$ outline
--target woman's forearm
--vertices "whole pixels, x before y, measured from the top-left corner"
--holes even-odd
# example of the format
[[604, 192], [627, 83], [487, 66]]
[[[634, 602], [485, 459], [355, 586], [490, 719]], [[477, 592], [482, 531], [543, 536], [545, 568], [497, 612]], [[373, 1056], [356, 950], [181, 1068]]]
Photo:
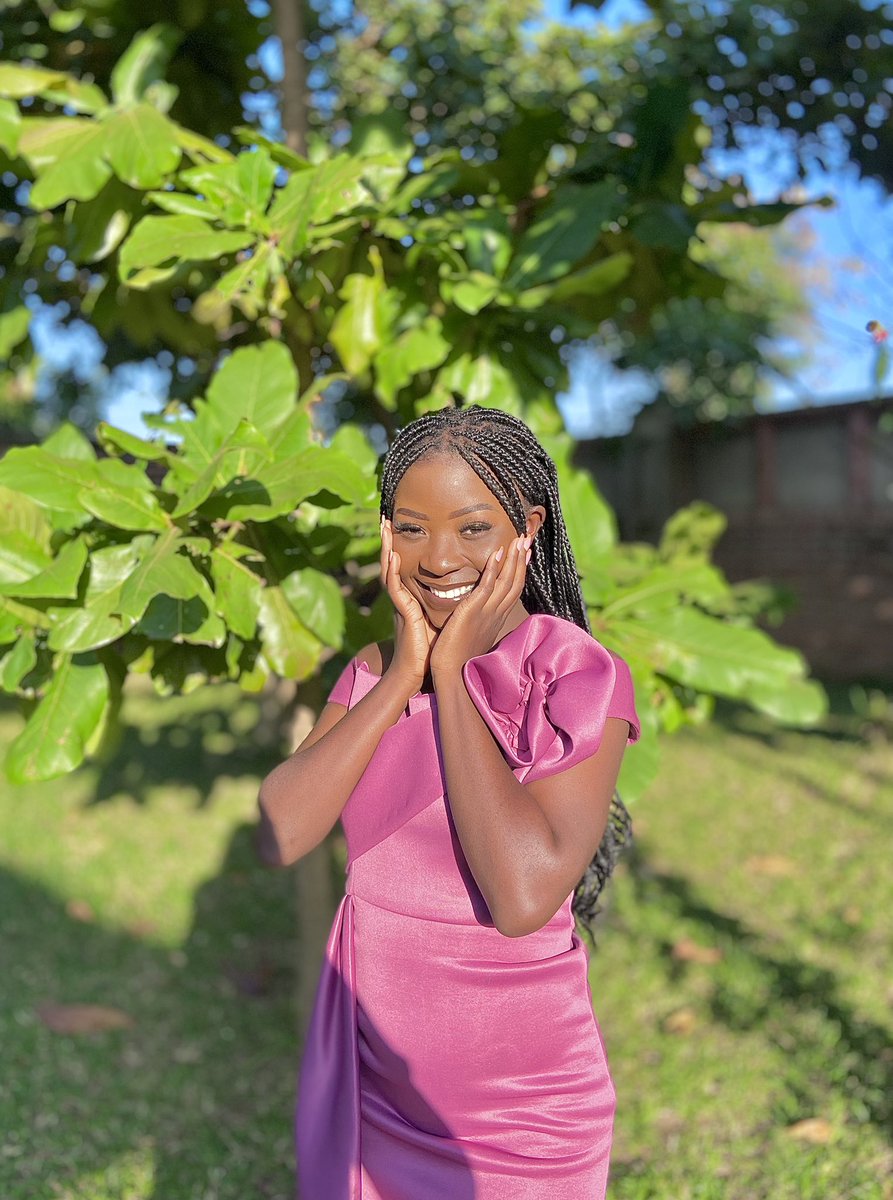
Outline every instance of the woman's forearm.
[[543, 880], [553, 875], [558, 856], [555, 835], [540, 805], [515, 777], [467, 691], [461, 673], [452, 672], [444, 678], [435, 678], [438, 706], [438, 724], [451, 814], [468, 864], [488, 906], [496, 927], [510, 936], [526, 931], [531, 924], [537, 925], [537, 912], [542, 908]]
[[260, 824], [258, 834], [258, 849], [262, 859], [270, 865], [288, 866], [314, 849], [334, 826], [386, 730], [396, 722], [407, 704], [411, 689], [388, 673], [324, 734], [309, 745], [300, 747], [264, 778], [259, 791]]

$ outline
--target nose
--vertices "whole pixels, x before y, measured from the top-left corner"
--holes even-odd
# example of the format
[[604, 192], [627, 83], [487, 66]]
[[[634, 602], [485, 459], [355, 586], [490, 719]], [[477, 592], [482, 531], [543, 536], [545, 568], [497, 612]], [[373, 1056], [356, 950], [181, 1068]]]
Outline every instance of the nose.
[[419, 562], [420, 574], [440, 578], [454, 571], [461, 563], [463, 559], [461, 548], [455, 535], [448, 531], [438, 534], [432, 534], [427, 542], [426, 551]]

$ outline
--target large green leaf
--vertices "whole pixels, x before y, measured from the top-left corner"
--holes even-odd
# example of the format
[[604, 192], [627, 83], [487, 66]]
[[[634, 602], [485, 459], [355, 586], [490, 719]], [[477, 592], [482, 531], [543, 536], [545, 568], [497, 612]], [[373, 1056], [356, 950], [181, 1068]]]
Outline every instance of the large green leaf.
[[238, 478], [223, 488], [203, 505], [203, 513], [211, 519], [225, 517], [230, 520], [250, 520], [264, 522], [293, 511], [301, 501], [325, 490], [349, 503], [360, 504], [368, 503], [374, 483], [365, 477], [361, 469], [345, 455], [329, 449], [313, 446], [292, 457], [264, 465], [253, 478]]
[[20, 491], [0, 485], [0, 548], [4, 543], [9, 533], [18, 532], [26, 534], [46, 556], [45, 561], [49, 562], [51, 529], [45, 510], [30, 498]]
[[47, 614], [52, 624], [47, 644], [54, 650], [81, 651], [106, 645], [124, 635], [134, 624], [136, 617], [122, 617], [120, 597], [122, 588], [139, 562], [141, 553], [155, 541], [150, 535], [139, 535], [128, 543], [109, 546], [92, 552], [89, 562], [89, 578], [82, 606], [49, 608]]
[[274, 586], [263, 589], [259, 611], [259, 622], [263, 655], [273, 671], [284, 678], [298, 681], [309, 677], [317, 666], [323, 645], [302, 623], [280, 587]]
[[269, 446], [262, 434], [248, 420], [241, 420], [221, 447], [215, 451], [201, 472], [185, 489], [171, 515], [174, 520], [193, 512], [217, 489], [221, 488], [238, 478], [255, 476], [270, 456]]
[[22, 305], [0, 315], [0, 360], [8, 360], [13, 349], [21, 343], [27, 337], [31, 318], [31, 310]]
[[272, 191], [276, 173], [276, 166], [266, 149], [260, 147], [252, 151], [243, 151], [232, 162], [204, 165], [181, 172], [180, 180], [203, 198], [228, 225], [246, 225], [263, 232], [267, 228], [264, 216]]
[[18, 106], [10, 100], [0, 99], [0, 148], [11, 158], [17, 154], [21, 127], [21, 119]]
[[248, 547], [231, 541], [214, 548], [211, 557], [211, 572], [214, 583], [216, 610], [225, 620], [229, 629], [247, 642], [255, 636], [264, 580], [243, 560], [255, 553]]
[[294, 572], [281, 581], [282, 592], [305, 626], [325, 644], [339, 649], [343, 640], [345, 628], [345, 606], [340, 587], [333, 577], [313, 568], [308, 567]]
[[103, 156], [106, 135], [101, 122], [81, 118], [57, 117], [25, 119], [19, 143], [19, 151], [39, 177], [29, 195], [29, 204], [37, 210], [54, 208], [66, 199], [88, 200], [97, 195], [112, 174], [111, 168]]
[[623, 199], [617, 184], [610, 179], [589, 185], [564, 184], [557, 188], [548, 205], [523, 235], [507, 270], [504, 282], [508, 289], [522, 290], [567, 274], [594, 246], [604, 226], [622, 211]]
[[111, 88], [116, 104], [123, 106], [133, 105], [142, 99], [150, 86], [164, 81], [167, 67], [174, 52], [184, 36], [184, 32], [172, 25], [158, 23], [139, 32], [115, 64], [111, 73]]
[[266, 436], [290, 416], [294, 409], [298, 392], [298, 375], [291, 355], [283, 343], [269, 340], [258, 346], [241, 347], [226, 359], [214, 376], [208, 389], [207, 400], [214, 410], [221, 428], [235, 429], [240, 419], [246, 420]]
[[97, 439], [105, 451], [110, 454], [127, 454], [139, 460], [156, 461], [168, 458], [169, 452], [163, 440], [149, 441], [113, 426], [102, 420], [97, 426], [96, 433]]
[[168, 174], [174, 171], [179, 164], [181, 153], [175, 127], [152, 105], [143, 103], [120, 111], [104, 123], [106, 133], [104, 153], [118, 178], [131, 187], [144, 189], [159, 186]]
[[398, 391], [408, 384], [420, 372], [434, 369], [444, 361], [452, 345], [443, 335], [441, 321], [433, 315], [426, 318], [422, 324], [406, 331], [383, 347], [375, 359], [375, 393], [387, 408], [394, 408]]
[[28, 532], [20, 529], [4, 530], [0, 545], [0, 594], [10, 594], [6, 589], [45, 570], [52, 563], [52, 556], [47, 547], [38, 543]]
[[345, 301], [338, 310], [330, 328], [329, 337], [347, 371], [356, 376], [364, 372], [389, 338], [399, 310], [399, 299], [396, 293], [387, 287], [381, 267], [381, 259], [377, 248], [371, 247], [370, 254], [374, 269], [372, 274], [351, 274], [345, 280], [338, 294]]
[[86, 744], [99, 725], [109, 698], [109, 680], [105, 669], [92, 654], [79, 657], [63, 654], [57, 662], [49, 688], [30, 716], [25, 727], [9, 746], [5, 761], [8, 778], [17, 785], [51, 779], [71, 772], [83, 762]]
[[0, 657], [0, 688], [9, 693], [15, 692], [27, 674], [33, 669], [37, 662], [37, 655], [33, 638], [26, 636], [20, 636], [10, 650]]
[[44, 507], [72, 512], [80, 507], [79, 493], [82, 487], [98, 484], [100, 480], [95, 464], [57, 456], [46, 451], [43, 447], [31, 446], [11, 448], [0, 461], [0, 483], [13, 490], [20, 491]]
[[173, 529], [148, 543], [141, 543], [145, 548], [137, 564], [121, 588], [120, 611], [123, 616], [139, 619], [154, 598], [162, 594], [177, 600], [190, 600], [196, 597], [203, 598], [209, 596], [209, 585], [186, 554], [178, 553], [182, 546], [179, 530]]
[[580, 296], [597, 296], [618, 285], [628, 276], [633, 264], [632, 254], [622, 252], [604, 258], [551, 284], [546, 284], [524, 290], [516, 297], [510, 297], [519, 308], [536, 309], [547, 303], [556, 303]]
[[814, 722], [823, 715], [825, 704], [824, 694], [818, 686], [805, 680], [805, 662], [797, 651], [779, 645], [760, 630], [722, 621], [691, 608], [679, 607], [672, 611], [651, 614], [646, 621], [619, 620], [611, 623], [611, 635], [623, 654], [625, 648], [646, 661], [658, 672], [697, 690], [743, 700], [779, 719], [798, 724]]
[[214, 259], [246, 247], [254, 240], [249, 232], [219, 231], [200, 218], [184, 216], [149, 216], [140, 221], [122, 246], [119, 257], [119, 276], [125, 282], [132, 281], [139, 271], [149, 268], [172, 270], [181, 262]]
[[368, 161], [341, 154], [309, 169], [295, 173], [275, 197], [269, 213], [271, 228], [279, 238], [283, 254], [287, 257], [297, 257], [306, 247], [311, 224], [321, 224], [342, 213], [350, 212], [359, 206], [374, 204], [374, 197], [361, 181], [368, 168]]
[[22, 539], [24, 534], [6, 535], [0, 555], [0, 569], [4, 578], [0, 584], [0, 594], [24, 598], [40, 598], [73, 599], [77, 596], [78, 583], [87, 559], [87, 546], [80, 537], [63, 544], [55, 558], [36, 573], [31, 573], [12, 581], [8, 576], [13, 565], [9, 556], [10, 544]]

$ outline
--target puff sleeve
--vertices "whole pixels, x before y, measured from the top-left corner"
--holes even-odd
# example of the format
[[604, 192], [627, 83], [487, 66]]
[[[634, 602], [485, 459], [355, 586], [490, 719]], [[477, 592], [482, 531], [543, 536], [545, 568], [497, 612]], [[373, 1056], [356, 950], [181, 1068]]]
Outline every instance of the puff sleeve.
[[628, 720], [630, 742], [639, 739], [640, 725], [635, 708], [631, 676], [625, 662], [572, 622], [547, 614], [534, 614], [503, 638], [492, 651], [468, 660], [463, 667], [463, 677], [468, 693], [520, 781], [532, 781], [554, 774], [588, 758], [598, 749], [608, 716]]
[[356, 668], [356, 658], [354, 657], [345, 666], [327, 697], [327, 703], [338, 703], [348, 707], [353, 688], [354, 679]]

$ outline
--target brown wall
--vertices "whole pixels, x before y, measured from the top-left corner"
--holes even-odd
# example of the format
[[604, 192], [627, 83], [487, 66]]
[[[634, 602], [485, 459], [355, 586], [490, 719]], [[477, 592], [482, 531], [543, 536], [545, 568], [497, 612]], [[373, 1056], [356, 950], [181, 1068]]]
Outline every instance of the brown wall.
[[675, 430], [668, 414], [648, 411], [628, 438], [581, 443], [577, 462], [590, 468], [617, 514], [625, 538], [656, 540], [666, 516], [695, 498], [709, 501], [726, 513], [729, 525], [717, 549], [717, 560], [733, 581], [763, 577], [789, 586], [798, 596], [797, 608], [772, 634], [803, 651], [818, 674], [834, 680], [893, 680], [893, 404], [893, 400], [829, 406], [756, 416], [734, 425]]

